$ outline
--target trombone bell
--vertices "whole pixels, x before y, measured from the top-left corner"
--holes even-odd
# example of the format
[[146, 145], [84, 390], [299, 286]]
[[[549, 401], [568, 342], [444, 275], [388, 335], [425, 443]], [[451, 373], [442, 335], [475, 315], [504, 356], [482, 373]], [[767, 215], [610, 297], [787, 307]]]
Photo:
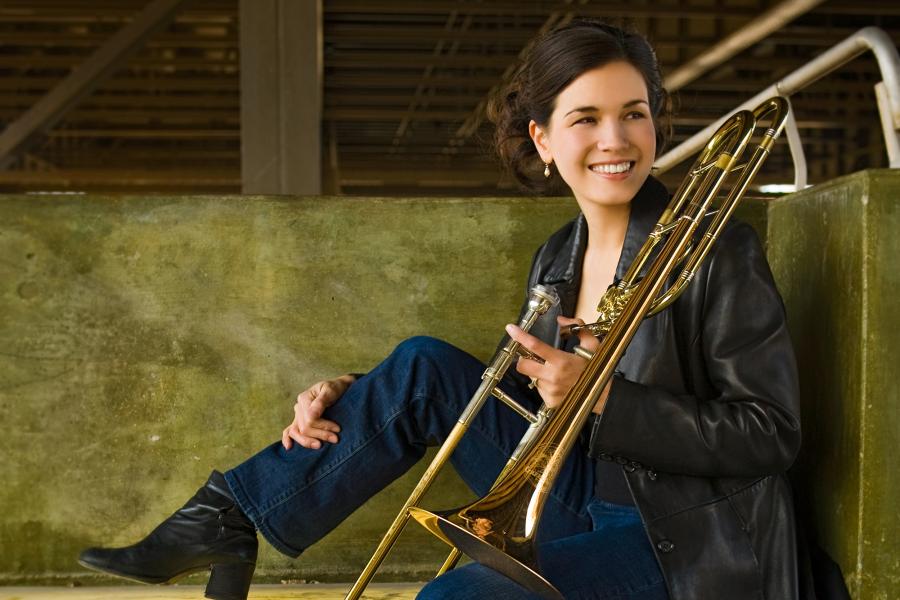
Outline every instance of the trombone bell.
[[530, 591], [550, 600], [564, 600], [563, 595], [536, 570], [536, 559], [534, 545], [531, 538], [508, 537], [502, 532], [492, 532], [494, 522], [486, 516], [481, 516], [473, 520], [460, 516], [466, 509], [434, 513], [418, 507], [410, 507], [410, 516], [434, 535], [462, 552], [474, 560], [512, 579]]

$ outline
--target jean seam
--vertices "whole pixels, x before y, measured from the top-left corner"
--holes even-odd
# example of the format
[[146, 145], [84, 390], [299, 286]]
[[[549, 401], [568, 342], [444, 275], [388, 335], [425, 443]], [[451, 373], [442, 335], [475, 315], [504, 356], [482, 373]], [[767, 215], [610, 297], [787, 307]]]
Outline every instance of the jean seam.
[[258, 529], [266, 539], [275, 549], [293, 559], [297, 558], [302, 554], [303, 550], [292, 547], [285, 542], [270, 528], [266, 522], [262, 522]]
[[267, 522], [259, 515], [257, 510], [249, 496], [243, 488], [243, 483], [230, 471], [225, 473], [225, 476], [236, 502], [241, 511], [249, 518], [256, 528], [263, 536], [275, 549], [291, 558], [296, 558], [302, 553], [301, 549], [294, 548], [285, 542], [269, 527]]
[[596, 497], [595, 496], [589, 504], [595, 504], [605, 513], [617, 516], [636, 516], [640, 518], [639, 512], [635, 506], [631, 505], [626, 505], [611, 503], [605, 500]]

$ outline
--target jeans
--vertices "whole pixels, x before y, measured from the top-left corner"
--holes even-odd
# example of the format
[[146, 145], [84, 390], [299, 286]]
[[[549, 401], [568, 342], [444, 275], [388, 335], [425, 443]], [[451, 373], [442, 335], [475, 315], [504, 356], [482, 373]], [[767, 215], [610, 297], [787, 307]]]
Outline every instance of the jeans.
[[[294, 558], [334, 528], [354, 510], [422, 458], [428, 446], [440, 444], [451, 430], [481, 379], [484, 367], [477, 359], [448, 344], [432, 338], [418, 337], [402, 342], [388, 358], [353, 384], [325, 416], [341, 425], [340, 441], [312, 451], [296, 444], [288, 451], [278, 441], [224, 474], [239, 505], [269, 543], [283, 553]], [[661, 575], [636, 509], [603, 503], [593, 498], [594, 462], [577, 448], [568, 458], [546, 504], [537, 537], [542, 556], [541, 571], [569, 598], [667, 598]], [[487, 492], [525, 431], [527, 423], [499, 401], [488, 400], [453, 453], [451, 463], [468, 486], [479, 496]], [[479, 581], [471, 597], [484, 597], [482, 585], [490, 584], [496, 598], [525, 598], [527, 593], [511, 580], [479, 565], [467, 565], [442, 576], [423, 589], [422, 598], [463, 598], [460, 588], [469, 579]], [[540, 401], [535, 392], [519, 387], [513, 379], [506, 377], [499, 387], [533, 410]], [[652, 587], [657, 595], [643, 593]]]

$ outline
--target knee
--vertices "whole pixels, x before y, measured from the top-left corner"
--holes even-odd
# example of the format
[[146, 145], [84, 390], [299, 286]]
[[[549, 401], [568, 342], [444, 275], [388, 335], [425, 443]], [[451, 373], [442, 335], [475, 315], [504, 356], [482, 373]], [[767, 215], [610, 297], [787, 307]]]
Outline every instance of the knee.
[[462, 352], [450, 344], [439, 339], [427, 336], [415, 336], [405, 340], [398, 345], [394, 352], [395, 357], [405, 363], [423, 363], [436, 366], [446, 365], [456, 355]]
[[427, 399], [427, 405], [440, 405], [451, 409], [454, 419], [479, 383], [485, 367], [476, 359], [465, 352], [446, 342], [431, 337], [419, 336], [401, 342], [385, 363], [385, 373], [402, 380], [402, 384], [410, 393], [407, 398]]

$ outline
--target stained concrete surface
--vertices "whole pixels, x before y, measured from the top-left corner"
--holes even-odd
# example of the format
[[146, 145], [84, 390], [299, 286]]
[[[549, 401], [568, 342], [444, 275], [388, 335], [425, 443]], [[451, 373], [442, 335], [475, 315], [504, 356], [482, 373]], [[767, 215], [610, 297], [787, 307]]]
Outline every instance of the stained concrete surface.
[[900, 596], [900, 477], [893, 457], [900, 439], [900, 387], [897, 382], [897, 367], [900, 354], [900, 226], [900, 170], [872, 170], [844, 177], [774, 202], [768, 212], [769, 259], [787, 308], [788, 322], [798, 359], [802, 403], [803, 447], [794, 473], [802, 506], [800, 517], [812, 523], [813, 538], [839, 563], [854, 599], [894, 600]]
[[[277, 439], [291, 419], [295, 394], [319, 379], [370, 369], [403, 339], [421, 333], [445, 339], [485, 360], [519, 311], [531, 255], [538, 244], [576, 212], [569, 199], [407, 199], [247, 197], [82, 197], [0, 196], [0, 418], [5, 432], [0, 438], [0, 584], [91, 584], [103, 576], [81, 569], [74, 560], [81, 548], [95, 544], [128, 545], [186, 501], [214, 468], [229, 468]], [[255, 581], [307, 580], [348, 581], [357, 575], [426, 465], [422, 464], [348, 518], [338, 529], [294, 562], [263, 543]], [[387, 581], [426, 580], [447, 554], [444, 545], [412, 524], [381, 571]], [[430, 495], [430, 506], [447, 509], [471, 497], [449, 469]]]

